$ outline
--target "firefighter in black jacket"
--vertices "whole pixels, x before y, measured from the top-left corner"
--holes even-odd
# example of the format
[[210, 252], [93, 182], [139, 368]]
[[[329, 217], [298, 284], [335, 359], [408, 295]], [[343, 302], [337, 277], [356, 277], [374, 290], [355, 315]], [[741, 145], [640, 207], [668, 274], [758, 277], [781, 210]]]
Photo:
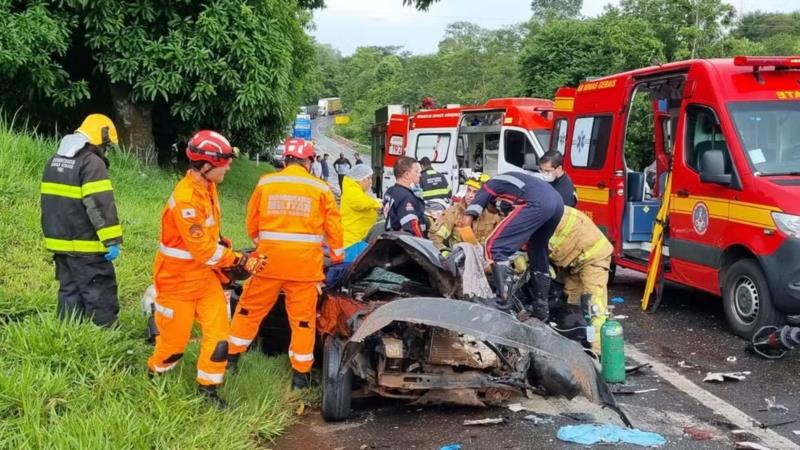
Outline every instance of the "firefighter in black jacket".
[[428, 235], [424, 201], [416, 195], [412, 189], [419, 181], [421, 169], [419, 164], [412, 158], [403, 156], [398, 158], [393, 167], [393, 172], [396, 178], [396, 184], [389, 188], [384, 195], [383, 202], [383, 214], [386, 219], [385, 226], [385, 231], [403, 231], [414, 236], [427, 239]]
[[107, 169], [109, 163], [105, 156], [106, 145], [118, 143], [117, 132], [112, 121], [104, 115], [90, 114], [75, 133], [66, 136], [61, 140], [57, 153], [47, 162], [41, 186], [41, 222], [47, 250], [53, 252], [57, 278], [60, 284], [57, 313], [62, 318], [72, 315], [90, 318], [98, 326], [110, 326], [116, 321], [119, 308], [115, 272], [112, 261], [118, 257], [123, 238]]
[[447, 178], [442, 174], [433, 169], [431, 161], [428, 157], [424, 157], [419, 161], [422, 171], [419, 184], [423, 191], [423, 200], [442, 199], [451, 199], [452, 193]]

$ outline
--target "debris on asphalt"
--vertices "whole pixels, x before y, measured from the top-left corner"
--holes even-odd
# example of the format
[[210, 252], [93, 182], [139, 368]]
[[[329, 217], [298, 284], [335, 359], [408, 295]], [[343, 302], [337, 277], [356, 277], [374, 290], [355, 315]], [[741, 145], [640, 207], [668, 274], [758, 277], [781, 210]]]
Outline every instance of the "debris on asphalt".
[[464, 420], [463, 424], [466, 426], [485, 425], [491, 425], [503, 423], [505, 419], [502, 416], [497, 418], [490, 418], [475, 420]]
[[626, 375], [629, 375], [639, 371], [644, 368], [649, 368], [652, 366], [648, 363], [644, 363], [637, 366], [626, 366], [625, 369]]
[[560, 415], [572, 419], [579, 422], [590, 422], [594, 421], [595, 417], [591, 414], [587, 413], [573, 413], [565, 412]]
[[774, 411], [776, 410], [784, 412], [784, 413], [789, 411], [789, 409], [783, 405], [778, 403], [775, 396], [773, 396], [764, 399], [767, 405], [766, 411]]
[[763, 450], [770, 450], [769, 448], [754, 442], [746, 441], [740, 441], [734, 443], [734, 449], [742, 449]]
[[758, 424], [759, 427], [763, 429], [767, 429], [794, 423], [800, 421], [800, 419], [796, 418], [791, 419], [783, 420], [772, 422], [767, 422]]
[[738, 359], [734, 356], [730, 356], [726, 358], [726, 361], [729, 363], [735, 363], [737, 360]]
[[698, 367], [698, 366], [686, 363], [685, 361], [681, 361], [678, 363], [678, 367], [686, 369], [693, 369]]
[[527, 410], [527, 408], [521, 405], [523, 404], [520, 403], [514, 403], [507, 406], [509, 410], [510, 410], [515, 413], [520, 411]]
[[553, 422], [553, 418], [549, 416], [541, 416], [533, 415], [532, 414], [524, 417], [524, 419], [530, 421], [534, 422], [534, 425], [547, 424], [552, 424]]
[[703, 380], [705, 382], [722, 382], [731, 380], [736, 381], [741, 381], [743, 380], [752, 373], [749, 371], [744, 371], [742, 372], [708, 372]]
[[627, 319], [630, 317], [626, 315], [616, 315], [612, 317], [614, 318], [612, 319], [617, 320], [622, 320]]
[[648, 447], [664, 445], [666, 443], [666, 439], [658, 433], [646, 432], [637, 429], [625, 428], [616, 425], [608, 424], [583, 424], [579, 425], [562, 426], [558, 431], [557, 436], [562, 441], [588, 445], [599, 443], [626, 443]]
[[695, 427], [685, 427], [683, 430], [684, 434], [694, 440], [698, 441], [705, 440], [709, 440], [713, 438], [713, 432], [705, 430]]
[[620, 304], [624, 302], [624, 298], [620, 297], [613, 297], [611, 300], [612, 303], [616, 304]]
[[795, 435], [800, 436], [800, 430], [794, 430], [791, 432]]
[[439, 449], [441, 450], [461, 450], [462, 448], [463, 447], [459, 444], [455, 443], [453, 444], [449, 444], [444, 446]]
[[611, 392], [615, 395], [625, 395], [642, 394], [651, 392], [658, 391], [658, 388], [649, 388], [651, 389], [631, 390], [633, 391], [625, 390], [614, 390]]
[[360, 449], [361, 450], [365, 450], [369, 447], [368, 446], [367, 444], [363, 444], [359, 447]]

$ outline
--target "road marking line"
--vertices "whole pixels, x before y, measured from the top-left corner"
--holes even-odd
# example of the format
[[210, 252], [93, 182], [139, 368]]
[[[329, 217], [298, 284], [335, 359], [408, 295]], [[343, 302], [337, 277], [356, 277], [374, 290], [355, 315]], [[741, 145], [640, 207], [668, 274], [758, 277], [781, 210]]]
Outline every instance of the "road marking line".
[[653, 371], [679, 390], [687, 394], [708, 408], [724, 417], [731, 423], [757, 437], [768, 447], [776, 449], [796, 449], [799, 445], [770, 429], [763, 429], [753, 425], [757, 421], [734, 406], [699, 386], [670, 367], [658, 361], [630, 345], [625, 345], [625, 353], [640, 364], [649, 363]]

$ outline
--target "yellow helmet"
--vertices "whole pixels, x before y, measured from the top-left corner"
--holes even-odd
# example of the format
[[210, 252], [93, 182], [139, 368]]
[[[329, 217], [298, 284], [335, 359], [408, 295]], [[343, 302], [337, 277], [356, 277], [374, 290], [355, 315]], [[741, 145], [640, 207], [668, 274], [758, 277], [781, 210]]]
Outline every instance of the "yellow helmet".
[[466, 186], [471, 187], [477, 190], [479, 190], [484, 183], [489, 180], [490, 177], [486, 174], [477, 173], [473, 173], [467, 180], [465, 183]]
[[86, 136], [90, 144], [98, 146], [110, 143], [118, 144], [118, 136], [116, 128], [110, 118], [102, 114], [91, 114], [86, 117], [81, 125], [76, 131]]

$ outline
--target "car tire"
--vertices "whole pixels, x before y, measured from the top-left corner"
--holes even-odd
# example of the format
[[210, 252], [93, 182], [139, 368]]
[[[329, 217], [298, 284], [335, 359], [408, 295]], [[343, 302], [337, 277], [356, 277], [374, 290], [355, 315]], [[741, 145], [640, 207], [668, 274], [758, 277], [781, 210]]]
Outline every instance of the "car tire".
[[329, 422], [341, 421], [347, 419], [350, 413], [353, 377], [352, 371], [348, 368], [346, 372], [340, 375], [340, 368], [341, 358], [344, 351], [344, 343], [338, 338], [326, 335], [323, 350], [322, 387], [322, 398], [321, 413], [324, 419]]
[[779, 326], [785, 323], [786, 316], [774, 307], [768, 285], [760, 265], [753, 259], [741, 259], [732, 264], [724, 273], [722, 288], [723, 307], [726, 319], [732, 332], [742, 338], [749, 339], [760, 329], [765, 326]]

